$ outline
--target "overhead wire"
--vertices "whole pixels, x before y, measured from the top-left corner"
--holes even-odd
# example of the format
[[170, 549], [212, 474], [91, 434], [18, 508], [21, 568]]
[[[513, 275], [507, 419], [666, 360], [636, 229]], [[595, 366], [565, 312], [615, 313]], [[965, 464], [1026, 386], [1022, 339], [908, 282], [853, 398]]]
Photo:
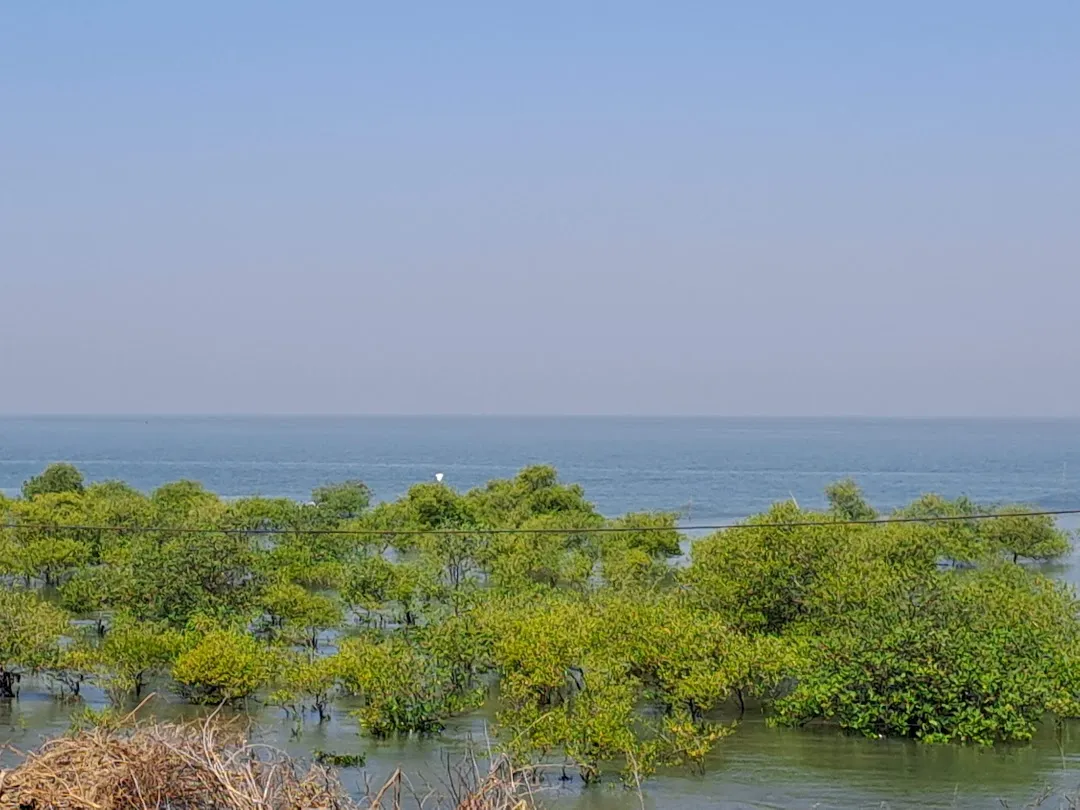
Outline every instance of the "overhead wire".
[[417, 535], [586, 534], [661, 532], [690, 532], [852, 526], [870, 526], [896, 524], [961, 522], [1024, 517], [1059, 517], [1080, 514], [1080, 508], [1066, 509], [1000, 512], [963, 515], [897, 516], [880, 518], [701, 524], [685, 526], [618, 526], [467, 528], [396, 528], [374, 527], [338, 528], [256, 527], [198, 527], [164, 526], [21, 523], [8, 523], [0, 528], [48, 531], [87, 531], [129, 533], [226, 534], [263, 535], [282, 534], [325, 535]]

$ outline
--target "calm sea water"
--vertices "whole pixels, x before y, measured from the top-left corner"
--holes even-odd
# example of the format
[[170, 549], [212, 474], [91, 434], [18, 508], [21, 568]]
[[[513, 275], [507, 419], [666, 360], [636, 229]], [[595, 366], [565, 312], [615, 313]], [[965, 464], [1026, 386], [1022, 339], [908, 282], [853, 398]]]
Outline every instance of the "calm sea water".
[[[643, 509], [684, 509], [691, 523], [727, 523], [794, 496], [804, 506], [821, 506], [823, 486], [839, 477], [855, 476], [876, 506], [889, 509], [928, 491], [991, 502], [1018, 501], [1053, 509], [1080, 507], [1080, 421], [1007, 420], [936, 421], [844, 419], [416, 418], [0, 418], [0, 490], [15, 495], [24, 480], [55, 459], [73, 461], [93, 480], [119, 478], [145, 490], [178, 478], [195, 478], [226, 497], [253, 494], [306, 498], [315, 485], [347, 478], [363, 478], [381, 498], [390, 499], [441, 471], [453, 486], [466, 489], [538, 461], [556, 465], [565, 480], [583, 483], [590, 498], [607, 514]], [[920, 746], [897, 740], [870, 741], [823, 730], [775, 730], [752, 716], [718, 750], [705, 777], [666, 773], [647, 784], [646, 806], [661, 808], [769, 807], [957, 807], [1022, 806], [1047, 785], [1063, 790], [1080, 787], [1080, 726], [1045, 727], [1033, 744], [982, 750], [958, 746]], [[258, 713], [264, 736], [299, 753], [311, 749], [369, 752], [368, 774], [375, 780], [399, 764], [438, 783], [446, 752], [461, 752], [470, 740], [483, 741], [489, 712], [457, 719], [441, 740], [374, 742], [360, 739], [343, 705], [332, 723], [290, 741], [287, 725], [273, 709]], [[28, 684], [19, 703], [0, 707], [0, 741], [26, 745], [66, 727], [68, 709], [46, 698], [40, 685]], [[558, 807], [601, 810], [637, 806], [637, 799], [616, 787], [587, 790], [557, 787], [550, 799]], [[1076, 583], [1080, 569], [1074, 558], [1057, 571]]]
[[1019, 501], [1054, 508], [1080, 504], [1080, 420], [1000, 420], [938, 421], [847, 419], [490, 418], [211, 418], [201, 417], [63, 418], [0, 418], [0, 491], [14, 495], [25, 479], [53, 460], [75, 462], [91, 480], [122, 479], [144, 490], [178, 478], [195, 478], [226, 497], [255, 494], [304, 498], [319, 484], [347, 478], [365, 479], [379, 498], [391, 499], [442, 471], [448, 483], [463, 489], [513, 474], [527, 463], [554, 463], [565, 480], [580, 482], [600, 509], [609, 515], [636, 509], [676, 509], [690, 505], [693, 522], [717, 522], [743, 517], [793, 495], [803, 505], [821, 505], [824, 485], [843, 476], [854, 476], [877, 506], [892, 507], [929, 491], [990, 501]]

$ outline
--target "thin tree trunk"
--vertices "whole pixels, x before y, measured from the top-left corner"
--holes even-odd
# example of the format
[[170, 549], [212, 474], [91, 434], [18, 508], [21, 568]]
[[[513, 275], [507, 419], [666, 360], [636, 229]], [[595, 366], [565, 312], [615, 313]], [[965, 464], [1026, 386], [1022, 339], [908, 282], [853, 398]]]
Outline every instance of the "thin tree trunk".
[[0, 698], [13, 698], [17, 697], [17, 690], [16, 686], [20, 680], [20, 676], [18, 673], [5, 670], [0, 667]]

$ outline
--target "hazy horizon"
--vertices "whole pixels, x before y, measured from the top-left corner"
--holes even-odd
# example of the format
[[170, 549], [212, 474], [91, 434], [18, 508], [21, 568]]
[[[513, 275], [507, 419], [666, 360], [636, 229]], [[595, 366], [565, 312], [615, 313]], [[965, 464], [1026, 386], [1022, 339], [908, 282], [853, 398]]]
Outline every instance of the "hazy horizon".
[[490, 414], [1080, 418], [1080, 3], [911, 3], [889, 8], [849, 2], [753, 4], [550, 3], [527, 9], [492, 3], [368, 7], [332, 0], [315, 8], [275, 2], [183, 5], [11, 3], [0, 9], [0, 296], [0, 414]]
[[40, 412], [36, 413], [0, 413], [0, 420], [149, 420], [359, 420], [568, 420], [623, 420], [657, 421], [670, 420], [791, 422], [842, 421], [889, 422], [1080, 422], [1080, 416], [1026, 415], [979, 415], [949, 414], [912, 416], [883, 414], [715, 414], [693, 413], [404, 413], [230, 413], [226, 412], [126, 413], [117, 412], [81, 413]]

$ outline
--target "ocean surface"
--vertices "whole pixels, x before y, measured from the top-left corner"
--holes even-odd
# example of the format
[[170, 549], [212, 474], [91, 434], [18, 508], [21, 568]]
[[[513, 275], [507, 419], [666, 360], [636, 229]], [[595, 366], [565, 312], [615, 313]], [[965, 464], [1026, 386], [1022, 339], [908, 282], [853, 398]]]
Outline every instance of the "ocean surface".
[[0, 417], [0, 492], [16, 495], [23, 481], [54, 460], [72, 461], [92, 480], [121, 479], [143, 490], [182, 478], [198, 480], [223, 496], [262, 495], [307, 499], [313, 486], [349, 478], [363, 478], [381, 499], [394, 499], [412, 485], [444, 472], [446, 482], [462, 490], [510, 475], [529, 463], [555, 464], [564, 480], [581, 483], [600, 510], [608, 514], [645, 509], [683, 509], [691, 523], [725, 522], [759, 511], [775, 501], [795, 497], [803, 506], [821, 506], [824, 486], [840, 477], [853, 476], [878, 508], [891, 508], [931, 490], [950, 497], [963, 494], [985, 502], [1025, 502], [1051, 509], [1080, 505], [1080, 420], [962, 420], [648, 418], [374, 417], [370, 418], [178, 417]]
[[[196, 479], [226, 497], [256, 494], [307, 499], [313, 486], [349, 478], [363, 478], [381, 499], [391, 499], [442, 471], [447, 482], [463, 490], [537, 462], [555, 464], [564, 480], [582, 483], [590, 499], [607, 515], [642, 509], [679, 509], [687, 525], [734, 521], [792, 496], [803, 506], [822, 506], [824, 486], [838, 478], [854, 476], [877, 507], [888, 510], [931, 490], [950, 497], [964, 494], [986, 503], [1023, 502], [1054, 510], [1080, 507], [1080, 420], [677, 419], [655, 418], [360, 418], [58, 417], [54, 418], [0, 418], [0, 489], [12, 496], [26, 479], [54, 460], [72, 461], [92, 480], [122, 479], [144, 490], [181, 478]], [[1080, 724], [1045, 725], [1032, 743], [983, 749], [960, 746], [924, 746], [898, 740], [867, 740], [824, 729], [774, 730], [753, 714], [717, 749], [704, 776], [665, 772], [645, 785], [646, 808], [1001, 807], [1024, 807], [1044, 789], [1074, 790], [1080, 787]], [[300, 754], [314, 749], [367, 752], [367, 769], [346, 774], [346, 782], [377, 781], [398, 765], [438, 785], [447, 756], [458, 756], [473, 742], [484, 748], [490, 711], [456, 719], [440, 739], [375, 741], [360, 739], [343, 703], [332, 721], [291, 740], [288, 723], [272, 708], [256, 710], [265, 737]], [[40, 684], [26, 683], [20, 702], [0, 706], [0, 741], [24, 747], [67, 728], [69, 707], [48, 698]], [[555, 782], [547, 799], [554, 808], [601, 810], [639, 806], [637, 797], [610, 783], [588, 791]], [[1076, 556], [1054, 571], [1073, 583], [1080, 581]], [[173, 704], [159, 711], [182, 713], [191, 709]], [[104, 699], [91, 688], [85, 698], [93, 704]], [[1041, 806], [1059, 807], [1056, 797]]]

